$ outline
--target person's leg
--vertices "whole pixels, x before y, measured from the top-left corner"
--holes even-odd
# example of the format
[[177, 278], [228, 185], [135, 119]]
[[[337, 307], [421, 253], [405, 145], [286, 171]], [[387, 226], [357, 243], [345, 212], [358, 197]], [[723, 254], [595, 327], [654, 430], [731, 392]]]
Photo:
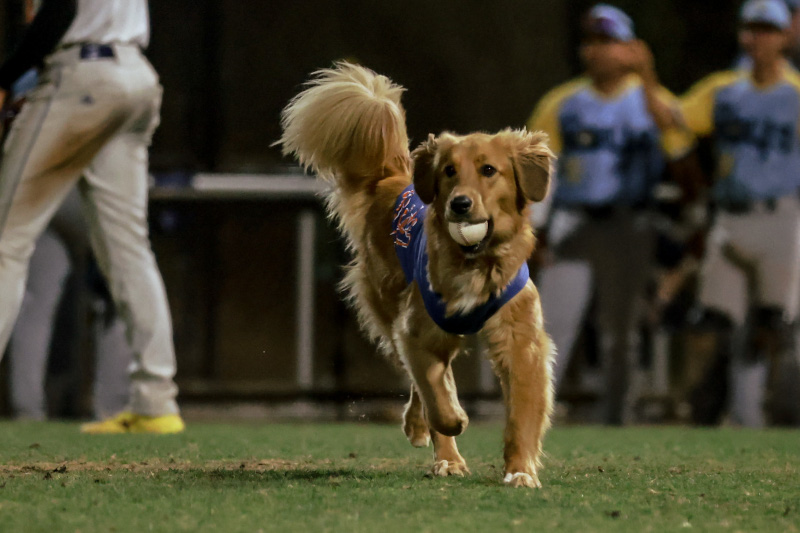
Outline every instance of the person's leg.
[[3, 148], [2, 165], [0, 169], [0, 296], [0, 357], [5, 348], [14, 326], [22, 301], [27, 275], [28, 264], [36, 241], [69, 191], [74, 185], [83, 168], [95, 153], [90, 139], [83, 138], [74, 116], [75, 110], [70, 82], [62, 78], [60, 69], [54, 67], [49, 71], [45, 82], [34, 91], [15, 122]]
[[555, 345], [554, 388], [557, 394], [571, 363], [576, 341], [580, 338], [581, 331], [591, 324], [595, 314], [590, 308], [596, 286], [596, 274], [591, 260], [594, 243], [605, 222], [592, 219], [584, 213], [568, 210], [555, 210], [547, 240], [552, 245], [555, 262], [542, 269], [537, 285], [540, 295], [545, 328]]
[[731, 415], [734, 421], [743, 425], [754, 426], [763, 425], [763, 418], [761, 414], [761, 400], [763, 396], [759, 384], [763, 379], [763, 369], [734, 356], [734, 347], [740, 344], [739, 339], [745, 331], [741, 326], [736, 328], [734, 323], [727, 314], [713, 308], [705, 308], [702, 315], [691, 325], [696, 332], [709, 332], [713, 339], [713, 347], [705, 358], [695, 357], [692, 365], [698, 368], [689, 387], [687, 399], [691, 408], [690, 416], [693, 423], [700, 425], [715, 425], [720, 423], [730, 402]]
[[600, 336], [600, 352], [605, 383], [605, 422], [611, 424], [621, 424], [628, 421], [630, 413], [628, 395], [632, 367], [638, 363], [637, 340], [643, 314], [644, 291], [651, 274], [654, 245], [653, 231], [639, 213], [618, 212], [600, 226], [588, 250], [594, 270], [597, 295], [597, 323]]
[[757, 358], [764, 361], [769, 368], [764, 394], [765, 413], [769, 423], [776, 425], [800, 426], [800, 366], [798, 362], [798, 347], [796, 342], [800, 288], [800, 202], [794, 195], [780, 200], [777, 210], [764, 216], [762, 235], [770, 235], [771, 239], [760, 239], [757, 243], [764, 247], [759, 249], [761, 260], [758, 301], [761, 308], [756, 310], [751, 345]]
[[118, 311], [127, 324], [127, 334], [133, 353], [129, 410], [135, 414], [155, 417], [178, 414], [177, 388], [173, 380], [176, 370], [170, 313], [165, 290], [149, 241], [147, 224], [148, 160], [147, 152], [150, 138], [157, 122], [160, 91], [155, 86], [150, 100], [133, 111], [132, 130], [123, 132], [107, 143], [91, 164], [81, 185], [87, 210], [92, 245], [99, 265], [106, 278]]
[[92, 408], [95, 418], [102, 419], [112, 416], [126, 409], [130, 402], [130, 391], [131, 387], [130, 368], [133, 358], [131, 348], [126, 338], [126, 325], [116, 312], [111, 301], [105, 301], [98, 298], [94, 304], [101, 309], [96, 309], [94, 332], [95, 356], [95, 367], [92, 400]]
[[539, 291], [546, 329], [556, 347], [556, 357], [554, 371], [554, 389], [558, 391], [570, 362], [573, 349], [588, 309], [592, 291], [592, 271], [588, 262], [575, 260], [573, 261], [563, 260], [547, 266], [542, 270], [537, 284]]
[[48, 227], [48, 231], [56, 234], [68, 255], [71, 269], [65, 281], [54, 319], [47, 371], [47, 395], [51, 417], [75, 417], [83, 414], [85, 387], [83, 387], [91, 361], [85, 350], [88, 345], [90, 329], [87, 320], [89, 315], [86, 270], [88, 251], [88, 232], [85, 223], [79, 194], [76, 186], [67, 196], [55, 214]]
[[744, 340], [747, 335], [748, 310], [754, 288], [754, 278], [739, 260], [739, 267], [731, 261], [731, 246], [742, 252], [749, 247], [743, 240], [741, 218], [721, 213], [708, 236], [705, 254], [699, 275], [698, 301], [703, 310], [703, 318], [697, 326], [712, 333], [714, 342], [714, 352], [689, 393], [692, 421], [697, 424], [706, 425], [719, 424], [729, 407], [732, 422], [755, 427], [764, 425], [762, 410], [764, 368], [744, 356]]
[[30, 271], [22, 305], [9, 347], [9, 388], [11, 405], [14, 416], [19, 418], [43, 420], [47, 418], [47, 407], [45, 387], [49, 353], [56, 313], [70, 269], [69, 257], [62, 242], [50, 231], [45, 231], [39, 239], [30, 262]]
[[752, 424], [746, 419], [740, 421], [747, 426], [762, 425], [766, 422], [776, 425], [795, 425], [799, 422], [800, 402], [798, 379], [798, 368], [795, 362], [795, 324], [787, 320], [785, 311], [779, 307], [761, 307], [752, 310], [749, 340], [745, 343], [746, 351], [741, 359], [748, 370], [759, 369], [758, 380], [752, 388], [757, 395], [757, 401], [751, 402], [751, 406], [742, 406], [749, 411], [756, 411], [758, 415], [758, 424]]
[[[123, 410], [128, 405], [130, 378], [128, 369], [131, 359], [131, 350], [126, 339], [125, 325], [115, 310], [104, 281], [97, 270], [89, 249], [89, 237], [80, 195], [76, 187], [67, 197], [53, 217], [45, 235], [52, 233], [58, 237], [68, 253], [73, 270], [67, 281], [61, 304], [60, 319], [56, 319], [54, 335], [62, 335], [59, 344], [51, 349], [51, 357], [61, 356], [69, 370], [61, 372], [64, 392], [70, 396], [76, 389], [76, 383], [82, 380], [84, 358], [80, 354], [89, 335], [93, 337], [90, 343], [94, 348], [92, 359], [95, 363], [94, 381], [92, 399], [92, 412], [96, 418], [105, 418]], [[90, 306], [94, 320], [90, 329], [82, 327], [85, 317], [90, 315]], [[34, 275], [34, 262], [39, 249], [33, 256], [31, 276]]]

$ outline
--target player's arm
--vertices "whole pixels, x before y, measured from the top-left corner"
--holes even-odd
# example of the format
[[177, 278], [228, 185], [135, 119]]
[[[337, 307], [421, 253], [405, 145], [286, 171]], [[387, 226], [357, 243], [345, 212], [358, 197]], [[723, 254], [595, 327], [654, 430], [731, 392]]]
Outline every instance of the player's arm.
[[[682, 158], [691, 152], [697, 144], [697, 138], [694, 130], [688, 127], [682, 114], [679, 100], [668, 90], [664, 86], [654, 84], [645, 91], [645, 97], [648, 101], [648, 110], [659, 128], [660, 132], [660, 142], [662, 150], [670, 161], [675, 161]], [[656, 117], [654, 109], [658, 108], [658, 113], [663, 113], [664, 117]]]
[[630, 68], [641, 77], [648, 107], [658, 127], [664, 131], [673, 128], [684, 129], [698, 137], [710, 136], [714, 129], [713, 112], [716, 95], [721, 88], [733, 82], [744, 74], [740, 71], [724, 71], [707, 76], [697, 83], [683, 96], [676, 101], [659, 83], [654, 64], [653, 56], [647, 45], [640, 41], [630, 44]]
[[0, 65], [0, 89], [4, 93], [0, 97], [5, 101], [5, 94], [14, 82], [23, 74], [30, 69], [42, 63], [45, 57], [53, 51], [71, 25], [77, 13], [77, 0], [44, 0], [35, 18], [25, 32], [19, 44], [9, 57]]
[[[741, 71], [724, 71], [709, 75], [698, 82], [683, 96], [679, 100], [679, 117], [684, 128], [690, 131], [698, 137], [710, 137], [714, 132], [715, 127], [713, 111], [719, 90], [735, 82], [744, 75]], [[711, 177], [692, 169], [691, 173], [700, 174], [700, 181], [692, 177], [692, 182], [696, 184], [699, 192], [711, 185]], [[694, 165], [699, 168], [699, 162]]]
[[630, 45], [630, 68], [640, 76], [648, 110], [661, 132], [661, 145], [668, 158], [668, 166], [671, 177], [680, 187], [683, 193], [684, 201], [693, 202], [701, 196], [707, 182], [695, 150], [697, 137], [710, 135], [713, 130], [713, 109], [716, 92], [720, 85], [717, 80], [711, 83], [704, 81], [695, 86], [685, 97], [679, 100], [659, 83], [652, 53], [644, 42], [636, 41]]
[[631, 41], [627, 48], [629, 68], [640, 76], [648, 110], [659, 129], [664, 133], [681, 127], [680, 117], [676, 111], [675, 101], [662, 86], [659, 81], [655, 68], [653, 55], [647, 44], [640, 40]]
[[680, 103], [674, 95], [661, 85], [656, 88], [651, 88], [654, 98], [658, 100], [659, 105], [663, 105], [670, 110], [670, 124], [661, 129], [660, 143], [662, 150], [666, 155], [668, 169], [671, 180], [680, 187], [684, 202], [693, 202], [701, 197], [707, 180], [699, 162], [697, 151], [697, 138], [694, 130], [687, 125], [680, 110]]
[[[630, 43], [627, 50], [630, 69], [640, 77], [648, 112], [661, 133], [660, 141], [662, 149], [670, 162], [670, 166], [681, 170], [676, 173], [691, 175], [697, 174], [694, 170], [696, 158], [690, 157], [697, 140], [696, 135], [701, 132], [694, 128], [685, 118], [679, 101], [673, 94], [660, 84], [655, 68], [653, 56], [648, 46], [641, 39]], [[711, 120], [712, 100], [707, 107], [709, 125]], [[695, 108], [692, 112], [692, 118], [697, 119]]]

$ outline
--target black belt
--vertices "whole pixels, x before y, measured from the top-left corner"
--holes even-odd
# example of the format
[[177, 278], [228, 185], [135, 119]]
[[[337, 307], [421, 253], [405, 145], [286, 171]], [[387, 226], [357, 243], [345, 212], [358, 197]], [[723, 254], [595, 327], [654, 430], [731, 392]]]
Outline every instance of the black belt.
[[793, 191], [789, 191], [779, 196], [766, 198], [757, 200], [737, 200], [721, 199], [716, 201], [716, 206], [723, 211], [733, 214], [747, 214], [757, 210], [769, 212], [773, 212], [777, 209], [779, 200], [786, 197], [795, 197], [800, 203], [800, 188]]
[[724, 201], [718, 202], [720, 209], [728, 213], [738, 215], [751, 213], [757, 210], [762, 210], [768, 212], [773, 212], [777, 209], [778, 198], [766, 198], [766, 199], [747, 201]]
[[80, 60], [89, 60], [112, 59], [116, 57], [115, 51], [112, 45], [93, 43], [84, 43], [80, 45]]

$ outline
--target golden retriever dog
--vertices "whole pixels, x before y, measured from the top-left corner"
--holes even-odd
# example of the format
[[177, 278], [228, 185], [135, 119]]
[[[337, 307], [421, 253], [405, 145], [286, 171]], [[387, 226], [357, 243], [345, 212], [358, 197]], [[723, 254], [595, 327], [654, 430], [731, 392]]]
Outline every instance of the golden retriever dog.
[[[400, 96], [405, 89], [365, 68], [340, 62], [333, 68], [319, 71], [283, 111], [281, 144], [285, 154], [293, 154], [305, 168], [333, 185], [326, 207], [340, 228], [354, 257], [342, 284], [363, 328], [388, 357], [400, 363], [412, 380], [410, 399], [405, 409], [403, 430], [414, 447], [433, 443], [435, 476], [462, 475], [470, 472], [454, 441], [466, 428], [469, 420], [458, 399], [451, 364], [463, 347], [467, 333], [483, 335], [502, 388], [506, 409], [504, 441], [504, 483], [516, 487], [541, 487], [538, 477], [543, 437], [548, 428], [553, 400], [551, 373], [553, 346], [544, 329], [538, 292], [528, 276], [526, 261], [534, 249], [535, 239], [529, 220], [529, 204], [546, 196], [553, 158], [544, 133], [507, 129], [492, 135], [483, 133], [432, 135], [411, 153]], [[424, 260], [407, 273], [400, 257], [411, 241], [418, 246], [413, 258]], [[477, 237], [456, 239], [453, 228], [478, 227]]]

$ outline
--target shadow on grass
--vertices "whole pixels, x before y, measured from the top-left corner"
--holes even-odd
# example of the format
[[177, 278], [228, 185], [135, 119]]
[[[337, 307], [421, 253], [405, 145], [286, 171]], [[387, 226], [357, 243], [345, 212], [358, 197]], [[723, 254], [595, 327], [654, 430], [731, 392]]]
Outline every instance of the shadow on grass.
[[417, 485], [423, 483], [432, 486], [438, 486], [445, 483], [473, 486], [494, 487], [502, 486], [501, 480], [476, 473], [466, 477], [431, 477], [426, 469], [405, 469], [399, 470], [344, 468], [307, 467], [303, 468], [259, 471], [228, 469], [208, 469], [196, 468], [185, 470], [171, 470], [158, 473], [156, 477], [174, 484], [201, 485], [205, 484], [216, 486], [231, 484], [236, 486], [249, 485], [256, 487], [279, 484], [283, 485], [290, 484], [320, 486], [350, 485], [364, 483], [396, 484], [400, 486], [411, 484]]
[[161, 472], [158, 476], [166, 476], [175, 477], [177, 481], [183, 479], [191, 483], [206, 482], [216, 484], [230, 482], [239, 484], [244, 483], [258, 484], [280, 482], [307, 482], [313, 484], [326, 484], [346, 482], [356, 482], [380, 480], [384, 481], [388, 478], [400, 479], [405, 478], [422, 478], [423, 472], [401, 472], [381, 470], [365, 470], [350, 468], [318, 468], [254, 471], [250, 470], [214, 469], [204, 469], [172, 470]]

